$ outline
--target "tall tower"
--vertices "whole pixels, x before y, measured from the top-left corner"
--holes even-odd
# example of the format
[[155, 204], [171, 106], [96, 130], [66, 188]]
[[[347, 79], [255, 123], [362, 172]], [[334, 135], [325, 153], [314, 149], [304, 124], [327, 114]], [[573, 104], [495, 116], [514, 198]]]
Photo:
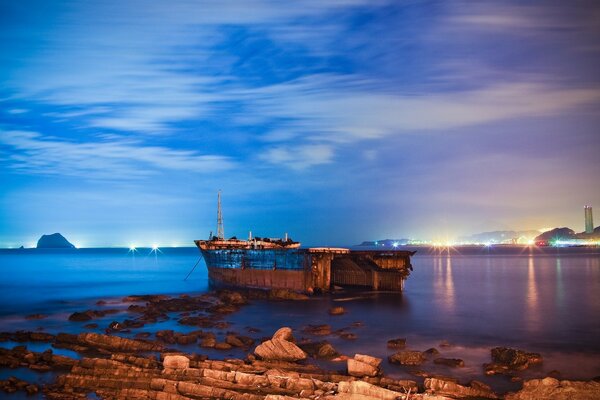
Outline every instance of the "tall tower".
[[594, 230], [593, 219], [592, 211], [592, 207], [587, 205], [584, 207], [585, 221], [585, 233], [591, 234]]
[[224, 230], [222, 214], [221, 203], [221, 190], [219, 190], [218, 193], [218, 201], [217, 222], [217, 238], [222, 239], [224, 239]]

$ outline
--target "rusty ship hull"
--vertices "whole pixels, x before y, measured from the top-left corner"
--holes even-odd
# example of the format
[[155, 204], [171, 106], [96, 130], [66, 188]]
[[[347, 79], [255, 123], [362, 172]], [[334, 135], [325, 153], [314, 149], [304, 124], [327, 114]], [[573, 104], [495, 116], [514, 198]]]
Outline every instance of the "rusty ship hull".
[[210, 284], [215, 287], [227, 287], [269, 290], [282, 289], [306, 293], [327, 293], [335, 287], [353, 287], [372, 290], [401, 292], [404, 287], [404, 282], [412, 269], [410, 258], [415, 252], [401, 251], [353, 251], [342, 248], [300, 248], [298, 242], [284, 241], [276, 242], [272, 241], [264, 242], [232, 240], [197, 240], [195, 242], [202, 254], [207, 266]]

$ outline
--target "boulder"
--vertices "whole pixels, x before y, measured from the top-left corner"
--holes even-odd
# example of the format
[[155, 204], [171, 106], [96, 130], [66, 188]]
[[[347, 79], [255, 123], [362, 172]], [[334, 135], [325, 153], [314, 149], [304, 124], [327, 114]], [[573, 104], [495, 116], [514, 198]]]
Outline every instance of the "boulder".
[[521, 390], [515, 393], [510, 393], [506, 396], [506, 400], [588, 400], [600, 398], [600, 382], [594, 380], [590, 381], [572, 381], [564, 380], [560, 381], [554, 378], [547, 377], [543, 379], [536, 379], [525, 381]]
[[491, 354], [493, 362], [514, 370], [522, 370], [528, 368], [530, 365], [542, 363], [542, 356], [538, 353], [530, 353], [520, 350], [502, 347], [496, 347], [491, 350]]
[[292, 333], [292, 329], [288, 327], [282, 327], [276, 331], [272, 337], [274, 339], [280, 339], [289, 341], [293, 342], [295, 341]]
[[189, 358], [181, 355], [165, 355], [163, 362], [163, 367], [173, 369], [185, 369], [189, 368], [190, 362]]
[[263, 343], [256, 347], [254, 354], [265, 360], [294, 361], [299, 361], [307, 358], [307, 354], [292, 342], [286, 340], [274, 338]]
[[354, 358], [347, 360], [347, 364], [348, 374], [355, 377], [376, 376], [380, 373], [380, 366], [382, 359], [373, 357], [367, 355], [355, 354]]
[[425, 360], [422, 352], [416, 351], [400, 351], [388, 357], [388, 360], [390, 363], [404, 365], [418, 365], [422, 364]]

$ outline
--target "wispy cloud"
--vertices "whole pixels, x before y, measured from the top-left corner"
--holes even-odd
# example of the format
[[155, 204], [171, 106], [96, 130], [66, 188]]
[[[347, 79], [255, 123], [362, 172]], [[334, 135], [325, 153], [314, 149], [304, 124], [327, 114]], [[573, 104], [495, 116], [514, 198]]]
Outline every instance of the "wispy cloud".
[[4, 161], [9, 167], [17, 171], [40, 174], [56, 174], [67, 176], [84, 177], [90, 179], [129, 180], [157, 174], [161, 171], [184, 171], [195, 174], [199, 174], [227, 170], [233, 166], [233, 162], [224, 156], [202, 155], [194, 151], [178, 150], [160, 146], [149, 146], [136, 141], [126, 139], [80, 143], [43, 136], [37, 132], [17, 131], [2, 131], [0, 135], [0, 145], [10, 148], [10, 154]]

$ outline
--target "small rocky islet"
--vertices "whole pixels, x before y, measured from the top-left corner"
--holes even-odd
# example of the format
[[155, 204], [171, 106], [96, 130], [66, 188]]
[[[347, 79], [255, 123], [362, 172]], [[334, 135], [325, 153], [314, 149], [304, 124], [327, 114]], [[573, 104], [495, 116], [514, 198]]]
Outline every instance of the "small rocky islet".
[[[50, 334], [42, 331], [0, 332], [0, 342], [16, 342], [20, 344], [9, 349], [0, 347], [0, 369], [26, 368], [41, 373], [52, 372], [55, 378], [43, 386], [12, 376], [0, 382], [0, 391], [7, 393], [21, 392], [57, 400], [84, 399], [93, 394], [104, 399], [146, 399], [169, 400], [204, 399], [335, 399], [459, 399], [464, 398], [524, 400], [533, 399], [600, 399], [600, 382], [596, 380], [586, 382], [562, 380], [550, 377], [525, 381], [521, 390], [506, 394], [495, 393], [488, 385], [474, 380], [465, 385], [456, 379], [414, 370], [414, 375], [424, 380], [395, 379], [384, 375], [381, 368], [382, 359], [365, 354], [342, 355], [322, 336], [335, 335], [341, 338], [354, 334], [345, 330], [334, 331], [329, 325], [306, 325], [298, 334], [309, 334], [315, 339], [297, 338], [291, 328], [283, 327], [267, 337], [253, 338], [261, 329], [247, 326], [247, 335], [227, 330], [221, 342], [210, 329], [228, 330], [229, 324], [225, 318], [256, 298], [299, 300], [297, 296], [280, 291], [276, 293], [243, 293], [232, 291], [218, 291], [195, 296], [170, 297], [165, 295], [129, 296], [123, 299], [131, 319], [110, 322], [103, 333], [91, 332]], [[543, 362], [540, 354], [502, 347], [490, 349], [491, 361], [481, 367], [484, 375], [501, 375], [519, 381], [519, 372]], [[438, 350], [434, 348], [423, 351], [406, 350], [406, 338], [391, 338], [387, 344], [392, 354], [387, 358], [389, 363], [414, 368], [429, 360], [450, 370], [466, 366], [462, 359], [441, 357]], [[123, 311], [118, 309], [106, 308], [74, 312], [68, 319], [73, 323], [88, 322], [82, 328], [99, 325], [90, 321]], [[170, 319], [177, 312], [179, 325], [200, 328], [191, 331], [160, 330], [152, 333], [133, 331], [146, 325]], [[243, 358], [210, 359], [202, 350], [228, 350], [236, 347], [247, 355]], [[51, 348], [41, 352], [28, 350], [26, 343], [48, 343], [54, 349], [66, 349], [77, 353], [79, 359], [57, 354]], [[313, 362], [319, 359], [329, 360], [337, 365], [333, 372]], [[198, 351], [181, 351], [176, 345], [197, 346]], [[346, 310], [337, 308], [329, 315], [342, 315]], [[109, 306], [100, 300], [96, 305]]]

